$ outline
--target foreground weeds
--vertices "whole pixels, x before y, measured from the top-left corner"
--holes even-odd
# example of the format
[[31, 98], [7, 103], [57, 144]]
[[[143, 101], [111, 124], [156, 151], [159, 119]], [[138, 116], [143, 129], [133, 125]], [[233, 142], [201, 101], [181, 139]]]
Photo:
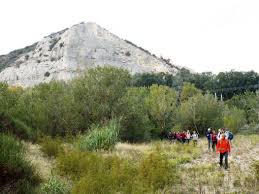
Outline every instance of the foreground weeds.
[[1, 149], [0, 156], [0, 193], [35, 193], [34, 189], [36, 185], [40, 182], [39, 176], [35, 173], [34, 169], [29, 162], [25, 160], [24, 152], [24, 148], [21, 142], [16, 139], [10, 135], [0, 134], [0, 151]]
[[72, 193], [117, 193], [115, 192], [124, 193], [152, 193], [163, 189], [166, 187], [171, 185], [177, 181], [177, 177], [175, 171], [176, 166], [172, 164], [167, 156], [157, 151], [152, 151], [146, 154], [137, 162], [131, 160], [126, 158], [122, 158], [115, 155], [103, 155], [99, 153], [76, 151], [71, 151], [57, 157], [57, 170], [60, 175], [68, 177], [73, 181]]
[[[47, 193], [62, 193], [83, 194], [87, 193], [102, 194], [112, 194], [116, 193], [125, 194], [140, 194], [144, 193], [155, 194], [162, 193], [166, 194], [177, 193], [202, 193], [206, 194], [215, 193], [258, 193], [259, 172], [258, 157], [256, 154], [258, 151], [258, 135], [253, 135], [245, 136], [237, 135], [232, 143], [233, 149], [230, 158], [230, 169], [227, 171], [218, 167], [218, 157], [216, 153], [208, 152], [205, 140], [200, 140], [197, 146], [190, 144], [171, 143], [166, 141], [158, 141], [146, 144], [133, 144], [121, 143], [117, 144], [113, 150], [84, 151], [75, 146], [78, 141], [78, 138], [71, 142], [63, 141], [57, 147], [62, 146], [64, 151], [58, 151], [54, 158], [55, 164], [50, 177], [42, 184], [41, 191]], [[55, 141], [54, 146], [58, 142], [55, 138], [49, 141]]]
[[178, 143], [173, 144], [168, 142], [157, 142], [153, 143], [151, 150], [157, 151], [168, 158], [172, 164], [177, 165], [187, 163], [197, 158], [201, 155], [201, 147], [199, 146], [193, 146], [193, 144], [192, 143], [188, 144], [184, 144]]
[[62, 140], [59, 138], [51, 138], [50, 136], [46, 136], [42, 138], [41, 137], [40, 142], [41, 147], [40, 149], [46, 156], [51, 157], [58, 157], [56, 156], [60, 153], [63, 153], [64, 149], [62, 146]]

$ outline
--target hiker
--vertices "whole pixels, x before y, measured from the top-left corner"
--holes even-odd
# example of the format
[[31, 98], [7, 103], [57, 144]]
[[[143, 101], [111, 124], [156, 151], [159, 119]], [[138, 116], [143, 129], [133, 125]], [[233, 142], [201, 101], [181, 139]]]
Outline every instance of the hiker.
[[225, 158], [225, 169], [228, 169], [228, 156], [231, 150], [231, 147], [229, 141], [226, 137], [224, 133], [223, 133], [221, 138], [217, 143], [217, 152], [220, 153], [220, 167], [224, 166], [223, 165], [223, 158]]
[[196, 146], [198, 141], [198, 133], [197, 135], [196, 131], [193, 131], [192, 137], [194, 146]]
[[213, 130], [211, 135], [212, 147], [212, 148], [214, 152], [216, 151], [217, 139], [217, 135], [215, 131], [216, 130]]
[[223, 133], [222, 129], [218, 129], [217, 140], [220, 140], [221, 138], [222, 133]]
[[183, 141], [181, 139], [181, 135], [178, 131], [176, 134], [176, 140], [180, 142]]
[[230, 142], [230, 144], [232, 139], [233, 141], [234, 136], [232, 132], [228, 130], [225, 132], [226, 137]]
[[173, 133], [170, 131], [169, 130], [167, 137], [171, 143], [172, 139]]
[[169, 141], [173, 143], [175, 138], [175, 132], [171, 131], [169, 131], [168, 136]]
[[181, 138], [182, 144], [184, 144], [186, 140], [186, 132], [184, 130], [181, 134]]
[[176, 132], [172, 132], [172, 142], [175, 143], [177, 138], [176, 137]]
[[162, 140], [167, 138], [168, 136], [167, 132], [164, 130], [162, 130], [160, 134], [160, 139]]
[[187, 130], [186, 135], [186, 140], [189, 145], [189, 143], [191, 138], [191, 134], [189, 130]]
[[206, 135], [208, 143], [208, 149], [210, 152], [211, 144], [212, 144], [211, 140], [211, 136], [212, 132], [211, 134], [211, 128], [207, 128], [209, 129], [207, 130]]

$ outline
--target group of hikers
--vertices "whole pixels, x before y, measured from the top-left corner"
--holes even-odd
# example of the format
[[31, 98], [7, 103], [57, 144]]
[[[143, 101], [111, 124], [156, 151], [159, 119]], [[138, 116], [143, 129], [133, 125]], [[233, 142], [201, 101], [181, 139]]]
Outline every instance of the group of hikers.
[[[215, 129], [210, 128], [206, 131], [206, 135], [208, 142], [208, 150], [211, 151], [211, 150], [220, 154], [220, 166], [223, 167], [223, 159], [225, 159], [225, 163], [224, 165], [225, 169], [228, 169], [228, 157], [231, 150], [231, 141], [234, 138], [233, 133], [228, 130], [224, 128], [219, 129], [217, 133]], [[177, 132], [172, 132], [172, 131], [167, 134], [167, 138], [173, 143], [179, 142], [183, 144], [188, 143], [192, 140], [194, 145], [197, 145], [199, 135], [195, 130], [191, 133], [188, 129], [187, 131]]]
[[228, 157], [230, 153], [231, 149], [231, 139], [232, 141], [234, 137], [233, 133], [228, 130], [227, 130], [224, 128], [219, 129], [217, 134], [216, 131], [209, 128], [206, 133], [206, 135], [208, 142], [208, 147], [209, 151], [212, 147], [213, 151], [215, 151], [215, 147], [218, 154], [219, 152], [220, 156], [220, 167], [223, 167], [223, 158], [225, 158], [225, 163], [224, 165], [225, 169], [228, 169]]
[[179, 142], [184, 144], [185, 143], [189, 143], [192, 139], [195, 145], [196, 143], [197, 145], [198, 137], [199, 137], [198, 133], [195, 132], [197, 131], [193, 131], [192, 135], [191, 133], [188, 129], [187, 131], [177, 132], [169, 132], [168, 135], [168, 139], [172, 142], [174, 143]]

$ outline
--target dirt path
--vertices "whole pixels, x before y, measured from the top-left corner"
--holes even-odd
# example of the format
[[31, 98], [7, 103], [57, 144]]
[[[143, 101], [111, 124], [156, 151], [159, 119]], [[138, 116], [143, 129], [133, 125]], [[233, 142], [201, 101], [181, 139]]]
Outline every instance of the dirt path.
[[[229, 158], [230, 167], [231, 169], [231, 164], [238, 165], [241, 169], [243, 171], [248, 171], [250, 167], [254, 160], [259, 160], [259, 142], [255, 145], [250, 145], [252, 144], [248, 142], [250, 141], [240, 143], [239, 141], [238, 145], [235, 141], [232, 143], [232, 147], [231, 152]], [[219, 156], [216, 152], [208, 151], [206, 144], [206, 140], [201, 141], [202, 146], [202, 150], [203, 149], [201, 157], [194, 160], [189, 163], [184, 165], [186, 168], [191, 167], [194, 165], [204, 165], [213, 163], [218, 164], [219, 162]]]
[[35, 169], [42, 179], [46, 180], [51, 176], [51, 172], [54, 164], [54, 161], [44, 156], [40, 149], [40, 147], [38, 144], [34, 144], [26, 142], [25, 144], [24, 142], [26, 149], [26, 159], [31, 162]]
[[[251, 139], [241, 136], [236, 138], [236, 140], [232, 142], [232, 149], [231, 153], [229, 157], [229, 164], [230, 168], [226, 171], [219, 167], [219, 154], [208, 150], [207, 145], [207, 141], [204, 139], [199, 142], [202, 149], [202, 153], [200, 157], [194, 160], [189, 163], [184, 164], [182, 167], [186, 169], [190, 169], [194, 167], [202, 167], [208, 165], [213, 165], [215, 168], [211, 171], [208, 172], [207, 177], [208, 181], [213, 174], [217, 174], [214, 180], [220, 180], [220, 176], [222, 176], [223, 180], [220, 187], [216, 187], [219, 193], [247, 193], [242, 190], [242, 185], [244, 184], [246, 177], [253, 177], [252, 169], [252, 165], [255, 160], [259, 160], [259, 142], [252, 143]], [[210, 183], [205, 184], [196, 189], [197, 193], [200, 189], [201, 193], [218, 193], [212, 187], [211, 181]]]

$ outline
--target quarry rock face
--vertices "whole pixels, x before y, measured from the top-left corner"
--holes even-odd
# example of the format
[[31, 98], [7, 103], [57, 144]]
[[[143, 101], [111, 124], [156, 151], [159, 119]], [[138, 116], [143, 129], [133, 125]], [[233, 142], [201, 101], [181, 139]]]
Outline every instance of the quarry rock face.
[[169, 61], [159, 58], [145, 50], [128, 41], [123, 40], [94, 23], [81, 23], [43, 38], [40, 42], [38, 42], [26, 48], [11, 52], [7, 55], [0, 56], [0, 66], [2, 67], [0, 71], [0, 81], [6, 82], [11, 85], [18, 85], [28, 87], [36, 85], [43, 82], [48, 82], [52, 80], [69, 80], [83, 73], [90, 68], [94, 68], [98, 66], [113, 66], [129, 70], [132, 74], [136, 73], [153, 72], [162, 72], [174, 74], [179, 70], [179, 67], [172, 65]]

